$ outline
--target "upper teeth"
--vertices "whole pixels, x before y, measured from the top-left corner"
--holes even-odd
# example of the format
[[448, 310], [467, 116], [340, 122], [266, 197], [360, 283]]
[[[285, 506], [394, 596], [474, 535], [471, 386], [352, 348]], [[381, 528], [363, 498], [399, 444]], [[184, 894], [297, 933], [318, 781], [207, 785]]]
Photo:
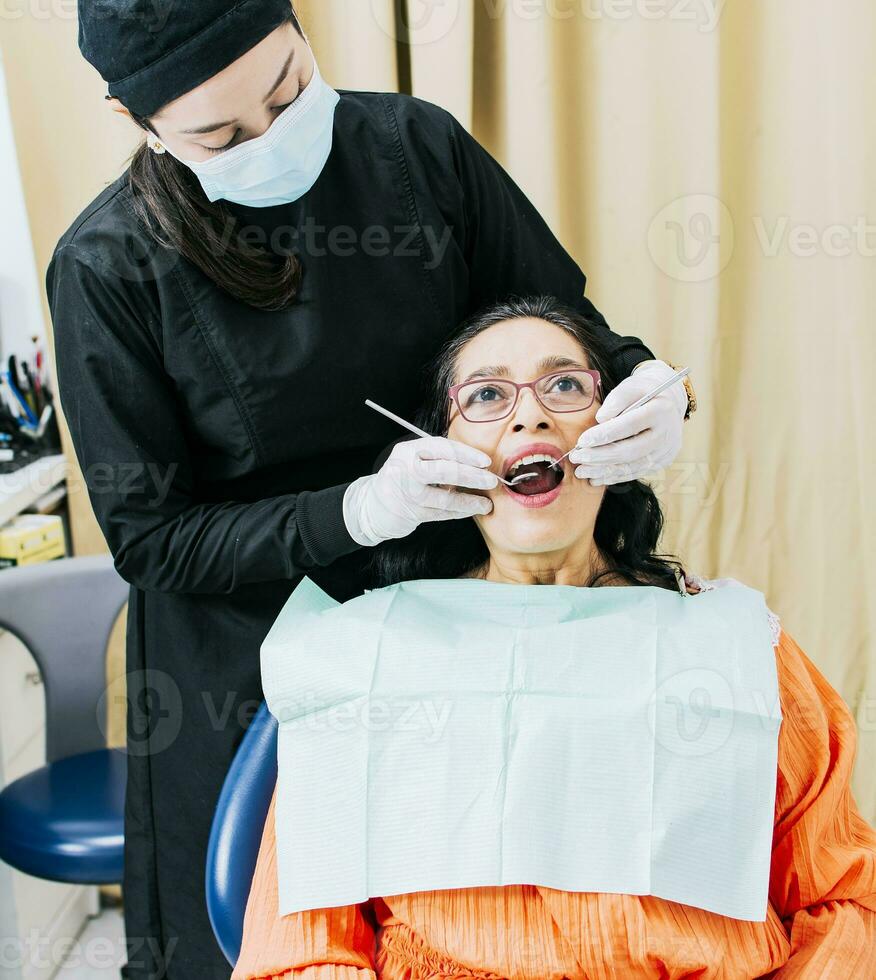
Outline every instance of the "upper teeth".
[[522, 465], [538, 462], [543, 462], [554, 463], [557, 457], [546, 454], [534, 454], [525, 456], [515, 462], [512, 466], [509, 475], [513, 475]]

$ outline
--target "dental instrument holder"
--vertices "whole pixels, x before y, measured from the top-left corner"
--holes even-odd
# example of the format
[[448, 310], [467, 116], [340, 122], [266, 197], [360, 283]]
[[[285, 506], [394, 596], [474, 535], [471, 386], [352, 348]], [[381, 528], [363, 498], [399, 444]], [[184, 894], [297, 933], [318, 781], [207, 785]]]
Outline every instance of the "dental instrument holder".
[[[415, 434], [425, 438], [433, 437], [428, 433], [367, 398], [364, 403], [369, 407], [384, 415]], [[506, 486], [514, 486], [527, 480], [535, 478], [537, 474], [527, 473], [515, 477], [513, 481], [509, 481], [497, 475], [497, 479]]]
[[5, 370], [0, 376], [0, 385], [6, 389], [6, 395], [0, 398], [0, 431], [9, 438], [4, 440], [4, 445], [27, 455], [48, 455], [61, 451], [61, 438], [52, 393], [44, 386], [42, 390], [45, 403], [38, 419], [34, 423], [23, 411], [23, 406], [15, 392], [14, 383]]

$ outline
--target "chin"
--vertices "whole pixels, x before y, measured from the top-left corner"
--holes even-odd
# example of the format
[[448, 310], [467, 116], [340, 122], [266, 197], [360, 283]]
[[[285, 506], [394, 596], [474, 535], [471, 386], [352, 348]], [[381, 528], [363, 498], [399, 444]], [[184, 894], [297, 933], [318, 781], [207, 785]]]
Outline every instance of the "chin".
[[569, 522], [559, 522], [555, 520], [543, 520], [540, 512], [536, 511], [537, 519], [531, 521], [525, 516], [516, 515], [513, 525], [508, 521], [499, 521], [488, 526], [489, 540], [504, 551], [525, 554], [536, 554], [550, 552], [567, 548], [575, 542], [568, 541]]

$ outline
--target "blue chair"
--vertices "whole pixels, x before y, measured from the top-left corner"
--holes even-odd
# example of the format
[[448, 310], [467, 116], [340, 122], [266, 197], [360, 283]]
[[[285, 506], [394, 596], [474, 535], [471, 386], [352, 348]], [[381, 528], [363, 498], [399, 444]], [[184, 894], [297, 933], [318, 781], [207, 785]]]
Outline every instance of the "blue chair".
[[0, 859], [26, 874], [54, 881], [77, 884], [116, 884], [122, 881], [124, 838], [123, 822], [127, 759], [124, 751], [105, 747], [105, 707], [100, 704], [106, 688], [105, 654], [109, 636], [129, 593], [129, 585], [117, 574], [110, 556], [63, 559], [0, 571], [0, 627], [16, 635], [32, 654], [40, 670], [45, 688], [46, 722], [46, 765], [8, 784], [0, 793]]
[[207, 855], [205, 885], [208, 913], [215, 936], [229, 963], [234, 966], [239, 956], [242, 943], [244, 915], [266, 820], [277, 777], [277, 723], [264, 702], [244, 735], [224, 782], [212, 823]]

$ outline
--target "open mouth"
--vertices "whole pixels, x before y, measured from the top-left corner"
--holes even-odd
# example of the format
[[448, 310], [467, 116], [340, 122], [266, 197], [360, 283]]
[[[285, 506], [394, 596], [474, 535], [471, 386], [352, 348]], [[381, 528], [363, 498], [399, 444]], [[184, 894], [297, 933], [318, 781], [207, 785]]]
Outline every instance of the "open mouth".
[[506, 479], [510, 480], [523, 474], [536, 474], [533, 478], [518, 483], [512, 487], [507, 488], [513, 493], [524, 496], [532, 496], [548, 493], [557, 488], [564, 478], [564, 469], [560, 466], [552, 467], [555, 457], [545, 454], [532, 454], [524, 457], [516, 461], [507, 471], [504, 475]]

